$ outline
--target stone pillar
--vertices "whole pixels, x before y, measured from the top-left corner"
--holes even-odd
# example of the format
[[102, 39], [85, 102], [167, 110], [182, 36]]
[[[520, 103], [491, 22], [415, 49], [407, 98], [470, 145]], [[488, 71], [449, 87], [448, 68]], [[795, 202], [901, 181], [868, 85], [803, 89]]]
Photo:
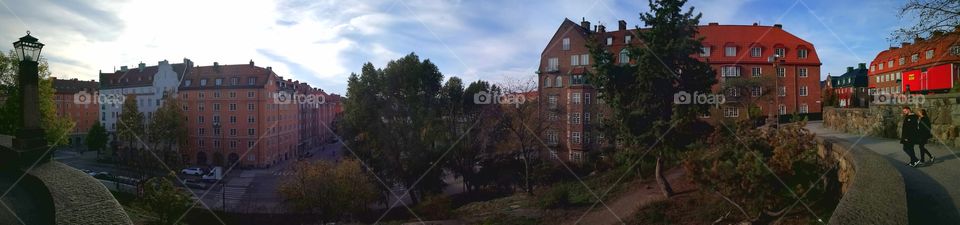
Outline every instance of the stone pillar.
[[46, 154], [49, 149], [48, 144], [45, 138], [45, 132], [41, 126], [41, 118], [42, 114], [40, 110], [38, 63], [29, 61], [21, 61], [19, 65], [19, 72], [18, 87], [20, 91], [22, 114], [21, 113], [23, 126], [16, 135], [11, 156], [4, 158], [14, 161], [6, 165], [17, 165], [23, 167], [28, 167], [32, 166], [36, 163], [43, 163], [49, 161], [50, 156]]

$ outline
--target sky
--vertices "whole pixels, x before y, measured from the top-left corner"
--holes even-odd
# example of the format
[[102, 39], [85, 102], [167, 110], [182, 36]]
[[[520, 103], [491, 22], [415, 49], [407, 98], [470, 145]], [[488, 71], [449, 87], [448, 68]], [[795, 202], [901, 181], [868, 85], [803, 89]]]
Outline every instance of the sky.
[[[53, 75], [60, 78], [97, 79], [99, 71], [109, 72], [124, 66], [134, 67], [141, 62], [152, 66], [165, 59], [175, 63], [189, 57], [196, 65], [229, 64], [245, 64], [252, 60], [259, 66], [270, 66], [281, 76], [306, 82], [332, 93], [345, 93], [348, 75], [359, 72], [363, 63], [370, 62], [378, 67], [412, 52], [435, 63], [446, 77], [457, 76], [468, 82], [480, 79], [499, 83], [534, 79], [542, 50], [565, 17], [577, 22], [583, 19], [616, 27], [617, 20], [625, 20], [631, 28], [640, 23], [638, 14], [648, 10], [647, 1], [599, 0], [554, 0], [532, 1], [494, 0], [316, 0], [176, 0], [154, 1], [20, 0], [0, 0], [0, 40], [15, 41], [28, 31], [46, 45], [41, 55], [49, 61]], [[897, 8], [904, 2], [892, 0], [690, 0], [687, 5], [704, 14], [701, 23], [716, 22], [723, 24], [783, 24], [785, 30], [814, 44], [822, 62], [821, 77], [843, 74], [846, 67], [870, 61], [881, 51], [890, 47], [889, 34], [898, 27], [910, 25], [910, 19], [897, 17]], [[12, 48], [11, 44], [0, 48], [4, 53]]]

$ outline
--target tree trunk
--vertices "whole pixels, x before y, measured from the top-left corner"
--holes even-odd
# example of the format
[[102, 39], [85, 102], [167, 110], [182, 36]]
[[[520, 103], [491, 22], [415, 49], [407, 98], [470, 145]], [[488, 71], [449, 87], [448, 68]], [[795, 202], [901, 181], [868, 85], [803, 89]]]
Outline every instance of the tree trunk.
[[524, 188], [528, 195], [533, 195], [533, 191], [530, 182], [529, 161], [528, 157], [527, 159], [528, 154], [525, 154], [524, 159], [524, 174], [525, 172], [524, 179]]
[[663, 173], [663, 161], [661, 156], [658, 156], [656, 160], [655, 176], [659, 187], [661, 190], [664, 196], [668, 198], [673, 196], [674, 192], [671, 187], [669, 182], [666, 178]]

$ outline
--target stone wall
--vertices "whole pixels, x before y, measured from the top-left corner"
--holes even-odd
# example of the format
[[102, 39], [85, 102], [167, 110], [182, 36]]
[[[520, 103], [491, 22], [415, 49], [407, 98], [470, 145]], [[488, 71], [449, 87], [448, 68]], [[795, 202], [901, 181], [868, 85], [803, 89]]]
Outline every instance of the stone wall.
[[[823, 108], [823, 120], [824, 126], [848, 133], [867, 135], [899, 139], [899, 133], [902, 118], [901, 109], [905, 104], [875, 104], [867, 108]], [[945, 144], [953, 148], [960, 148], [960, 100], [960, 93], [949, 94], [927, 95], [921, 104], [908, 105], [913, 109], [926, 109], [931, 119], [933, 137], [932, 142]]]
[[908, 224], [906, 192], [903, 179], [899, 172], [882, 156], [861, 146], [851, 147], [852, 143], [841, 139], [817, 136], [818, 152], [820, 157], [826, 160], [835, 161], [838, 165], [838, 178], [842, 185], [842, 196], [837, 206], [829, 220], [829, 224]]

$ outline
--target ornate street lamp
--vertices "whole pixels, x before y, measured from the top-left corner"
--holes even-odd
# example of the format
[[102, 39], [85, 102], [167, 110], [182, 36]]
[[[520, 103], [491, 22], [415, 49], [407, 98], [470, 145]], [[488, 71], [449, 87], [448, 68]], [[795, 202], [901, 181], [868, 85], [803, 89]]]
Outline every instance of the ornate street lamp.
[[40, 125], [41, 118], [41, 114], [39, 106], [40, 99], [38, 90], [39, 80], [38, 61], [39, 63], [40, 53], [44, 45], [38, 41], [38, 39], [30, 35], [29, 30], [26, 36], [22, 37], [17, 41], [13, 43], [16, 55], [19, 61], [18, 88], [21, 94], [22, 112], [21, 116], [22, 120], [22, 127], [16, 135], [12, 151], [8, 151], [3, 154], [5, 159], [4, 161], [11, 160], [21, 166], [30, 166], [34, 164], [49, 161], [49, 156], [47, 156], [48, 144], [45, 139], [45, 132]]

